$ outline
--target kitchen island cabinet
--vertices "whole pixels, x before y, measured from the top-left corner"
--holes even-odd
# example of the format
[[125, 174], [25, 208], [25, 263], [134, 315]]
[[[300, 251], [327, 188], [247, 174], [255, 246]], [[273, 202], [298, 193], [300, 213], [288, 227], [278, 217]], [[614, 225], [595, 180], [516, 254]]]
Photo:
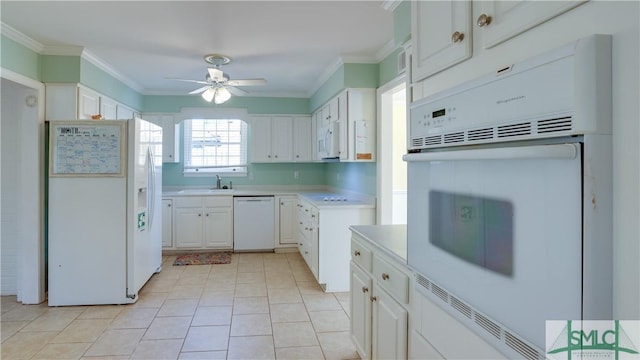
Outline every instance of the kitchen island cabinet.
[[350, 285], [349, 275], [350, 269], [349, 265], [351, 248], [349, 225], [369, 225], [375, 223], [375, 209], [374, 205], [368, 206], [331, 205], [323, 206], [307, 200], [302, 197], [298, 202], [299, 212], [299, 250], [321, 287], [327, 292], [344, 292], [349, 291]]

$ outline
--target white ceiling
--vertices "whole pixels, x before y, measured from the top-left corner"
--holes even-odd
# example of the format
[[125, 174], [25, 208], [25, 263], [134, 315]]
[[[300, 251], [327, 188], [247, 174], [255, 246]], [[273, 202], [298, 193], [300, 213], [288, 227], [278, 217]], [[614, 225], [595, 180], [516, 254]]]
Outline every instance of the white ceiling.
[[203, 55], [210, 53], [219, 53], [233, 58], [232, 63], [221, 68], [233, 79], [264, 78], [269, 82], [266, 86], [246, 87], [251, 96], [280, 96], [309, 97], [341, 60], [346, 63], [355, 62], [374, 63], [380, 61], [393, 36], [393, 13], [382, 8], [382, 1], [123, 1], [4, 1], [0, 1], [0, 15], [3, 23], [32, 39], [44, 47], [41, 52], [55, 54], [83, 47], [86, 54], [109, 67], [132, 87], [144, 94], [184, 94], [200, 85], [164, 79], [170, 77], [204, 80], [208, 64], [204, 62]]

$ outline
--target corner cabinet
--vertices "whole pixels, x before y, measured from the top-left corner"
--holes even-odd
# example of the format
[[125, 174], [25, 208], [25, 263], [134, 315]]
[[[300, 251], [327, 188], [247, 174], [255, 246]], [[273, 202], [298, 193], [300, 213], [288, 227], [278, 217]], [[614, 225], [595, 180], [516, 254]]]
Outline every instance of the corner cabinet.
[[408, 355], [408, 346], [409, 296], [411, 273], [409, 269], [404, 266], [398, 266], [393, 259], [361, 237], [354, 233], [351, 242], [350, 286], [351, 300], [351, 337], [357, 351], [362, 359], [406, 359]]
[[194, 196], [174, 197], [174, 219], [175, 247], [179, 249], [233, 249], [233, 196], [206, 196], [202, 197]]

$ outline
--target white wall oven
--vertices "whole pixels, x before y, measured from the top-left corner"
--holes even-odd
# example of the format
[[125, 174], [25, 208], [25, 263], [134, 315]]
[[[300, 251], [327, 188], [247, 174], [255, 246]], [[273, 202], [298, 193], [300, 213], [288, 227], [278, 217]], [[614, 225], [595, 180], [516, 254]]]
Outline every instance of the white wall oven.
[[412, 104], [409, 123], [408, 188], [408, 263], [417, 273], [415, 287], [459, 319], [509, 357], [545, 358], [545, 320], [612, 319], [611, 132], [611, 45], [609, 36], [594, 35], [529, 60], [500, 69], [494, 73], [434, 95]]

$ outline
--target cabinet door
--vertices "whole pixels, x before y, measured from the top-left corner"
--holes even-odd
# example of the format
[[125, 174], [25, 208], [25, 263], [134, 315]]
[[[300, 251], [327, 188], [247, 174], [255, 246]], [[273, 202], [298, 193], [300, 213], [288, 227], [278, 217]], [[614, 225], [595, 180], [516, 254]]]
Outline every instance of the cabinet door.
[[114, 101], [110, 99], [105, 97], [101, 97], [100, 100], [100, 116], [101, 114], [103, 119], [108, 119], [110, 120], [117, 119], [117, 103]]
[[204, 218], [205, 246], [209, 248], [233, 248], [233, 231], [232, 208], [226, 207], [215, 207], [213, 208], [204, 208]]
[[412, 82], [417, 82], [429, 76], [470, 58], [472, 54], [471, 11], [471, 1], [412, 1], [412, 71]]
[[359, 267], [351, 262], [351, 279], [350, 283], [351, 305], [350, 315], [352, 340], [362, 360], [371, 359], [371, 328], [372, 308], [371, 304], [372, 282], [371, 277], [358, 268]]
[[175, 223], [176, 247], [181, 248], [198, 248], [202, 247], [203, 231], [202, 208], [187, 208], [175, 207]]
[[[116, 118], [125, 120], [126, 119], [133, 119], [135, 116], [135, 111], [123, 105], [119, 104], [118, 103], [116, 110]], [[160, 125], [162, 124], [157, 124]]]
[[278, 198], [279, 204], [278, 220], [279, 238], [279, 245], [295, 245], [297, 242], [298, 220], [297, 214], [298, 212], [296, 205], [297, 205], [297, 200], [296, 196], [283, 196]]
[[477, 26], [481, 28], [482, 34], [482, 44], [484, 48], [491, 48], [550, 19], [571, 9], [587, 1], [532, 1], [514, 0], [510, 1], [496, 0], [491, 1], [478, 1], [479, 12], [475, 20]]
[[388, 294], [383, 290], [377, 287], [373, 291], [373, 303], [372, 310], [373, 314], [372, 347], [372, 358], [377, 359], [407, 359], [407, 353], [408, 312], [401, 306]]
[[271, 119], [268, 117], [255, 117], [251, 123], [251, 134], [252, 156], [252, 162], [271, 162], [272, 157], [271, 146]]
[[293, 161], [300, 162], [312, 161], [312, 124], [311, 117], [297, 117], [293, 119]]
[[162, 247], [173, 247], [173, 204], [171, 199], [162, 199]]
[[100, 98], [99, 94], [90, 90], [83, 88], [78, 88], [78, 119], [91, 119], [92, 116], [100, 114]]
[[291, 162], [293, 159], [293, 148], [292, 144], [293, 136], [293, 117], [273, 117], [271, 120], [271, 148], [272, 156], [271, 161], [276, 162]]
[[316, 279], [319, 280], [319, 227], [317, 223], [311, 222], [308, 230], [309, 234], [309, 256], [310, 268]]

